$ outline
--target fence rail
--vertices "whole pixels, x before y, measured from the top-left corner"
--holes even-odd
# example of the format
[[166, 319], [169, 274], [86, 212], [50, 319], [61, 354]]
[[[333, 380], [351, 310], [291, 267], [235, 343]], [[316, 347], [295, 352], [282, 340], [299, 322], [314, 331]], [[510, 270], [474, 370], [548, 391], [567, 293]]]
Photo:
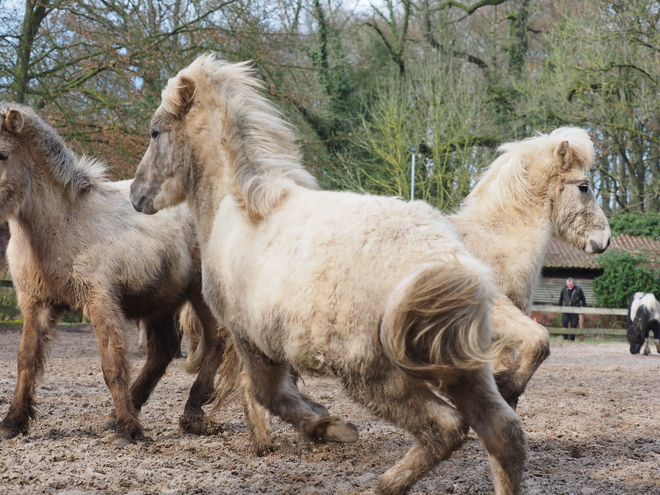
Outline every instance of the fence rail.
[[[624, 316], [628, 314], [628, 309], [618, 308], [571, 307], [548, 305], [532, 305], [532, 311], [540, 312], [563, 313], [591, 314], [602, 315], [613, 315]], [[571, 328], [547, 327], [550, 334], [603, 335], [626, 336], [628, 330], [619, 328], [579, 328], [575, 329]]]
[[628, 311], [627, 309], [619, 308], [606, 308], [584, 307], [572, 307], [548, 305], [532, 305], [532, 311], [544, 312], [563, 313], [591, 314], [602, 315], [627, 315]]

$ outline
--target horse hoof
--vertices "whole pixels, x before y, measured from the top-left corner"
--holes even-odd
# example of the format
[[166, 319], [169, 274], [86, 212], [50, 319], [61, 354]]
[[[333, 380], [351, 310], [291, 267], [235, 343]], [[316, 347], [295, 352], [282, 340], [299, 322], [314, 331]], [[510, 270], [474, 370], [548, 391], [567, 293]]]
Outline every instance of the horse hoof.
[[0, 427], [0, 438], [8, 440], [13, 438], [17, 436], [20, 432], [18, 428], [8, 427], [2, 426], [4, 427]]
[[127, 434], [115, 434], [112, 443], [113, 446], [122, 447], [134, 444], [136, 443], [134, 439], [132, 438]]
[[262, 457], [275, 451], [276, 447], [272, 442], [268, 441], [264, 443], [254, 442], [253, 440], [251, 447], [251, 449], [257, 457]]
[[329, 442], [344, 443], [355, 443], [359, 438], [359, 432], [356, 426], [349, 422], [339, 420], [328, 425], [325, 434], [325, 440]]
[[186, 433], [197, 435], [203, 435], [206, 429], [205, 426], [205, 416], [196, 414], [184, 414], [179, 418], [179, 426], [182, 431]]

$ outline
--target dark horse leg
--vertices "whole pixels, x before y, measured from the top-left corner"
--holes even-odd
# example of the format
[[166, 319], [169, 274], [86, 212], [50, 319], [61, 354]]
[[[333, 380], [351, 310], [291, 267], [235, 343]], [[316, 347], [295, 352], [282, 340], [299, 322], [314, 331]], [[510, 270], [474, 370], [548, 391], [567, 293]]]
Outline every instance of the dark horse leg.
[[48, 345], [56, 330], [55, 323], [57, 314], [52, 307], [44, 303], [19, 295], [24, 322], [21, 341], [18, 353], [18, 371], [16, 387], [7, 415], [0, 424], [0, 438], [10, 439], [21, 433], [27, 434], [29, 426], [29, 420], [35, 418], [35, 388], [37, 380], [42, 376], [48, 351]]
[[134, 405], [129, 392], [130, 375], [126, 349], [123, 336], [123, 328], [124, 322], [121, 309], [116, 301], [111, 295], [103, 293], [96, 293], [86, 306], [86, 313], [92, 324], [97, 337], [101, 358], [102, 369], [105, 382], [109, 389], [114, 402], [116, 419], [116, 436], [113, 442], [114, 445], [126, 445], [131, 443], [143, 433], [138, 418], [137, 411]]
[[180, 342], [179, 334], [175, 324], [175, 314], [168, 312], [158, 316], [143, 320], [146, 332], [147, 346], [147, 354], [145, 362], [140, 373], [133, 383], [130, 390], [133, 406], [139, 412], [148, 399], [159, 381], [165, 373], [168, 366], [176, 356], [179, 350]]
[[[229, 337], [226, 328], [219, 324], [202, 298], [200, 294], [196, 294], [189, 299], [202, 325], [203, 331], [203, 355], [196, 379], [191, 388], [188, 399], [185, 405], [183, 415], [179, 418], [179, 423], [182, 430], [188, 433], [203, 434], [206, 426], [205, 415], [202, 406], [210, 402], [214, 391], [214, 380], [219, 367], [222, 362], [227, 340]], [[237, 377], [240, 370], [228, 370], [235, 372]]]
[[324, 407], [311, 401], [299, 391], [288, 365], [284, 363], [275, 363], [257, 351], [250, 349], [249, 345], [243, 345], [239, 350], [246, 371], [250, 379], [250, 385], [254, 398], [269, 411], [295, 427], [309, 440], [319, 442], [331, 441], [349, 443], [358, 440], [358, 430], [354, 425], [336, 417], [327, 415]]

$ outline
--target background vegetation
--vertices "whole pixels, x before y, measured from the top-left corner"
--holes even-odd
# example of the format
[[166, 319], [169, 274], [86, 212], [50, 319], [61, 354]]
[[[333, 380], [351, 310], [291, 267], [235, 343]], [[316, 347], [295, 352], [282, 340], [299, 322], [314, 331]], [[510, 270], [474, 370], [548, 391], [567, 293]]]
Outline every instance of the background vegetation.
[[147, 126], [167, 79], [202, 53], [211, 51], [230, 61], [252, 60], [270, 95], [299, 129], [306, 164], [326, 186], [409, 196], [411, 145], [418, 147], [417, 195], [443, 209], [452, 209], [468, 191], [478, 172], [493, 159], [496, 145], [568, 124], [587, 128], [596, 142], [598, 160], [593, 170], [594, 186], [607, 213], [658, 211], [659, 168], [660, 63], [659, 3], [648, 0], [574, 2], [570, 0], [401, 0], [167, 0], [0, 0], [0, 98], [30, 104], [51, 121], [77, 151], [91, 153], [109, 162], [115, 179], [131, 177], [148, 140]]
[[656, 271], [648, 267], [648, 260], [643, 256], [638, 256], [627, 253], [613, 253], [606, 253], [600, 257], [601, 266], [604, 270], [604, 274], [594, 279], [593, 288], [599, 306], [610, 308], [625, 308], [629, 306], [631, 295], [635, 292], [651, 292], [657, 295], [660, 294], [660, 280]]

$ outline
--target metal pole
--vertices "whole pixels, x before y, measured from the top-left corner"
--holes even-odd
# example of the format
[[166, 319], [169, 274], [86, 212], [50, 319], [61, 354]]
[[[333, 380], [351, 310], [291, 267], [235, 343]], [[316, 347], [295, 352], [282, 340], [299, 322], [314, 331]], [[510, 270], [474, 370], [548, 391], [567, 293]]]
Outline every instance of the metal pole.
[[410, 200], [412, 201], [414, 200], [415, 186], [415, 162], [416, 156], [417, 146], [414, 145], [410, 147], [410, 151], [412, 152], [412, 158], [411, 181], [411, 185]]

